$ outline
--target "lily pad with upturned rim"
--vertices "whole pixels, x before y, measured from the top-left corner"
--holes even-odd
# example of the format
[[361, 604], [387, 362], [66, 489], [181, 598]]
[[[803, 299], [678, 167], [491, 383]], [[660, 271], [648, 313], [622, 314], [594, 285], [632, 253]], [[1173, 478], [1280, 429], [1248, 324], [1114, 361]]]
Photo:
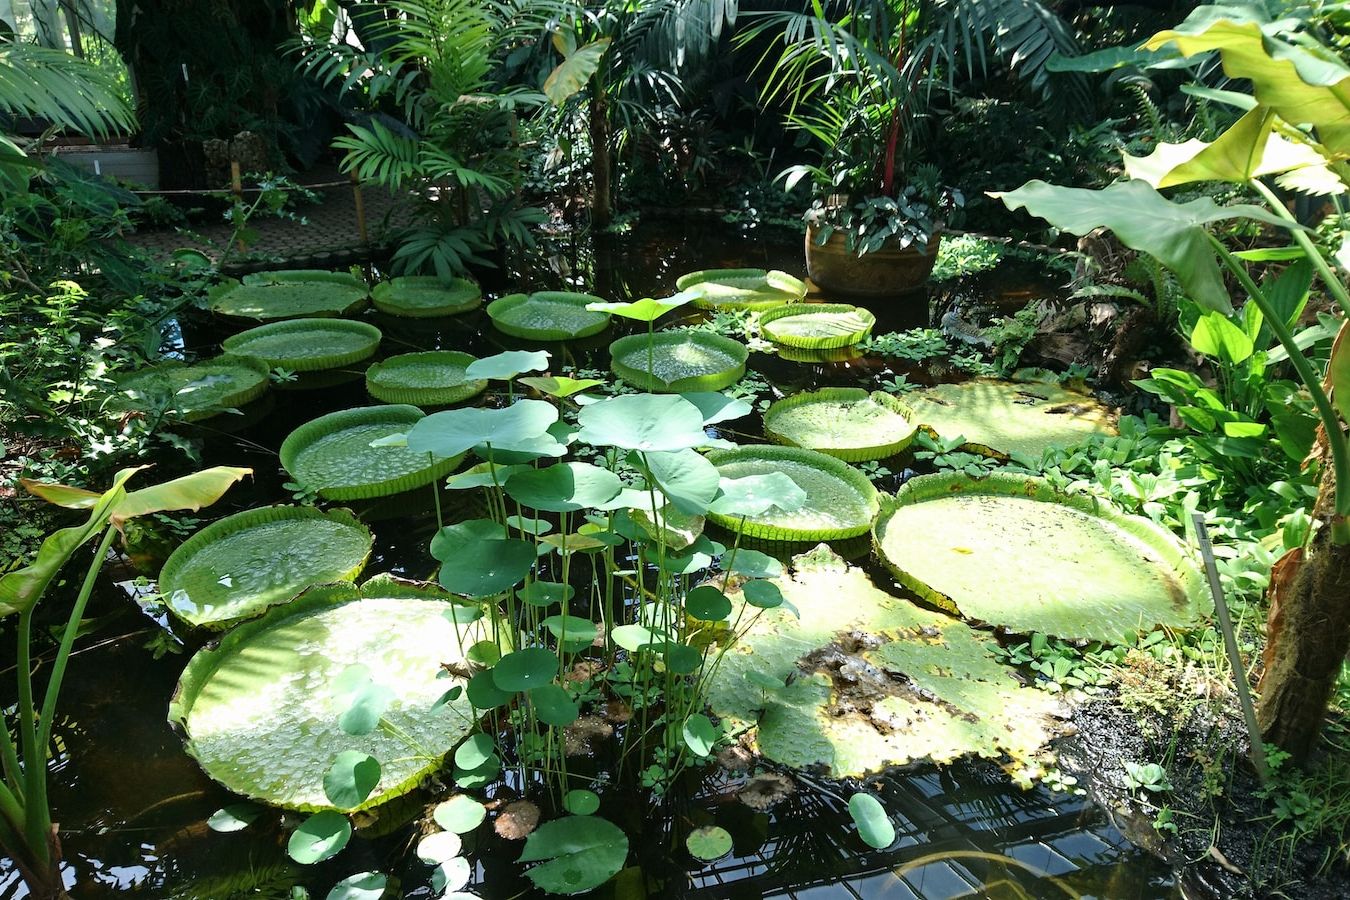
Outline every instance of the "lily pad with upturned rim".
[[259, 614], [271, 606], [286, 602], [314, 583], [355, 580], [364, 567], [372, 547], [371, 531], [346, 510], [323, 511], [308, 507], [276, 506], [245, 511], [216, 521], [194, 534], [171, 554], [159, 573], [159, 589], [171, 614], [193, 626], [218, 629]]
[[436, 276], [402, 276], [377, 284], [370, 293], [376, 309], [388, 315], [412, 318], [431, 318], [455, 315], [470, 311], [481, 305], [482, 298], [480, 289], [474, 282], [461, 278], [442, 279]]
[[730, 338], [707, 332], [660, 332], [651, 335], [635, 334], [618, 339], [610, 345], [611, 368], [622, 379], [643, 390], [658, 392], [718, 391], [740, 380], [745, 374], [748, 351], [744, 345]]
[[[440, 591], [380, 575], [359, 589], [347, 583], [313, 587], [292, 602], [227, 633], [216, 646], [201, 650], [190, 659], [171, 701], [168, 718], [185, 732], [187, 750], [211, 777], [234, 792], [276, 806], [307, 811], [334, 809], [322, 782], [338, 754], [352, 750], [373, 756], [382, 765], [379, 783], [355, 809], [370, 808], [413, 790], [475, 725], [467, 698], [445, 699], [448, 690], [465, 682], [458, 676], [445, 677], [444, 664], [464, 663], [457, 649], [484, 636], [481, 623], [453, 625], [444, 613], [451, 607]], [[364, 665], [370, 682], [388, 690], [388, 700], [380, 715], [388, 726], [353, 735], [338, 724], [352, 700], [341, 688], [344, 673]]]
[[733, 479], [777, 473], [785, 475], [807, 494], [805, 504], [789, 513], [772, 507], [768, 512], [744, 519], [723, 513], [709, 512], [709, 519], [720, 526], [764, 541], [810, 541], [843, 540], [867, 533], [879, 509], [878, 492], [866, 476], [843, 461], [819, 452], [802, 448], [761, 445], [750, 445], [727, 450], [713, 450], [707, 457], [718, 469], [722, 477]]
[[606, 312], [587, 309], [588, 304], [604, 303], [603, 298], [588, 294], [573, 292], [543, 291], [530, 294], [512, 294], [493, 301], [486, 309], [496, 328], [511, 336], [540, 341], [557, 341], [588, 337], [603, 331], [609, 325], [610, 315]]
[[455, 404], [469, 399], [486, 389], [488, 382], [483, 379], [471, 379], [466, 376], [465, 368], [476, 359], [469, 354], [457, 351], [424, 351], [393, 356], [371, 365], [366, 372], [367, 391], [375, 398], [387, 403], [435, 406]]
[[226, 338], [221, 347], [229, 353], [258, 357], [272, 367], [281, 367], [297, 372], [319, 371], [339, 368], [365, 360], [375, 353], [382, 338], [379, 328], [366, 323], [340, 319], [305, 318], [263, 325]]
[[1141, 517], [1127, 516], [1105, 501], [1083, 494], [1065, 494], [1041, 478], [996, 472], [978, 480], [956, 472], [911, 478], [892, 498], [886, 498], [873, 534], [879, 555], [900, 582], [926, 600], [959, 615], [1018, 633], [1045, 633], [1073, 640], [1118, 640], [1158, 626], [1187, 627], [1197, 620], [1205, 594], [1201, 577], [1185, 547], [1170, 533]]
[[885, 392], [869, 392], [860, 388], [825, 388], [817, 391], [800, 393], [774, 402], [764, 414], [764, 428], [766, 436], [779, 443], [812, 449], [849, 462], [885, 459], [907, 448], [917, 432], [917, 427], [900, 402]]
[[796, 304], [766, 310], [760, 314], [760, 328], [766, 338], [779, 345], [808, 350], [832, 350], [851, 346], [860, 342], [870, 334], [876, 322], [875, 316], [868, 310], [846, 304]]
[[279, 451], [282, 465], [299, 483], [330, 500], [365, 499], [399, 493], [432, 483], [453, 471], [464, 457], [463, 452], [446, 458], [404, 446], [371, 446], [372, 442], [408, 431], [426, 416], [422, 411], [411, 405], [384, 405], [343, 410], [320, 417], [297, 428], [283, 442]]
[[267, 390], [270, 370], [266, 362], [255, 357], [225, 354], [215, 358], [191, 364], [168, 362], [136, 371], [118, 379], [116, 405], [141, 410], [163, 398], [168, 401], [170, 413], [187, 422], [208, 418], [231, 408], [242, 406], [258, 398]]
[[1094, 436], [1115, 434], [1112, 409], [1089, 395], [1069, 390], [1057, 384], [1041, 382], [1020, 382], [981, 378], [959, 383], [942, 384], [908, 393], [904, 401], [922, 427], [944, 438], [965, 437], [967, 450], [1006, 460], [1011, 453], [1018, 452], [1039, 458], [1046, 449], [1064, 449], [1078, 444]]
[[742, 269], [714, 269], [691, 272], [677, 278], [677, 287], [680, 291], [693, 290], [698, 292], [693, 305], [705, 309], [761, 309], [802, 301], [808, 289], [804, 282], [782, 271], [746, 268]]
[[213, 287], [208, 293], [208, 307], [219, 315], [268, 321], [312, 317], [334, 317], [351, 314], [364, 307], [370, 292], [364, 282], [349, 273], [314, 270], [288, 270], [248, 275], [241, 281], [229, 279]]

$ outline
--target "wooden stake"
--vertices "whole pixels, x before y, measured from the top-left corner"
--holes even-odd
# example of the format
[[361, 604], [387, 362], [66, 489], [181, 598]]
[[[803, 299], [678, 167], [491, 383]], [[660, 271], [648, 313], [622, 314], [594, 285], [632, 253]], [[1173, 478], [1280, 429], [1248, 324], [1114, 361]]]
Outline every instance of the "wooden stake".
[[352, 183], [359, 240], [362, 245], [366, 244], [368, 239], [362, 187], [357, 173], [353, 170], [350, 174], [350, 179]]

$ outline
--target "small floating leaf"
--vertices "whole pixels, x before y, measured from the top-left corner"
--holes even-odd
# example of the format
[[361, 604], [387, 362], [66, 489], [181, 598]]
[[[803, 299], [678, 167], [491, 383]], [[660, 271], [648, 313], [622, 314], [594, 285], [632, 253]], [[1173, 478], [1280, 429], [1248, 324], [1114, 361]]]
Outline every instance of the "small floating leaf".
[[724, 621], [732, 610], [732, 603], [721, 590], [710, 585], [693, 588], [685, 597], [685, 609], [690, 616], [703, 621]]
[[455, 857], [439, 863], [433, 871], [431, 881], [433, 890], [440, 892], [455, 892], [467, 885], [472, 874], [472, 870], [468, 860], [463, 857]]
[[504, 691], [516, 692], [528, 690], [550, 682], [559, 670], [559, 660], [552, 651], [542, 648], [527, 648], [506, 654], [492, 670], [493, 679], [498, 688]]
[[332, 857], [342, 850], [348, 842], [352, 833], [351, 825], [346, 816], [338, 811], [326, 810], [312, 815], [303, 822], [289, 838], [287, 849], [288, 855], [297, 862], [304, 865], [316, 863]]
[[436, 865], [461, 855], [462, 849], [462, 839], [459, 834], [449, 830], [432, 833], [422, 838], [416, 846], [416, 854], [420, 860], [430, 865]]
[[323, 781], [325, 794], [335, 807], [342, 809], [354, 809], [366, 800], [378, 784], [381, 776], [380, 762], [368, 754], [354, 750], [346, 750], [338, 754]]
[[495, 742], [491, 736], [481, 731], [468, 737], [456, 750], [454, 754], [454, 762], [456, 766], [465, 769], [473, 769], [479, 767], [495, 754]]
[[244, 802], [226, 806], [212, 814], [207, 822], [208, 827], [214, 831], [222, 833], [236, 832], [244, 829], [256, 821], [263, 811], [263, 807], [257, 804]]
[[459, 794], [437, 805], [432, 814], [435, 822], [447, 831], [457, 834], [464, 834], [476, 829], [486, 816], [486, 807], [466, 794]]
[[581, 816], [591, 815], [598, 811], [600, 804], [600, 798], [593, 791], [582, 789], [574, 789], [565, 794], [563, 800], [564, 808], [570, 813]]
[[708, 718], [701, 714], [693, 714], [685, 721], [682, 730], [682, 734], [686, 745], [696, 756], [706, 756], [710, 755], [717, 739], [717, 731]]
[[686, 837], [686, 846], [690, 853], [696, 858], [703, 861], [712, 861], [720, 858], [731, 852], [733, 841], [731, 834], [723, 828], [716, 826], [706, 826], [694, 830]]
[[461, 547], [461, 554], [447, 561], [440, 569], [439, 582], [447, 590], [473, 598], [486, 597], [503, 592], [525, 579], [538, 557], [534, 543], [517, 539], [494, 538], [469, 540]]
[[348, 877], [337, 883], [327, 895], [326, 900], [379, 900], [384, 896], [388, 883], [387, 875], [376, 872], [363, 872]]
[[870, 846], [877, 849], [887, 849], [894, 843], [896, 835], [894, 826], [881, 803], [871, 793], [859, 792], [851, 797], [848, 804], [850, 814], [859, 831], [861, 839]]

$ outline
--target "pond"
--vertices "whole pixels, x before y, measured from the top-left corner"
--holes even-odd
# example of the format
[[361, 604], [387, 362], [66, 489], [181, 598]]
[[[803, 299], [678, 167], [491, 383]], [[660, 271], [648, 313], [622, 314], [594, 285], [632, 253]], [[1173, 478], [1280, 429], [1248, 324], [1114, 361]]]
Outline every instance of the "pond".
[[[594, 895], [601, 897], [785, 898], [802, 900], [1087, 897], [1152, 900], [1182, 896], [1170, 867], [1126, 841], [1104, 811], [1070, 794], [1016, 787], [994, 763], [970, 761], [939, 767], [923, 764], [896, 769], [874, 784], [898, 834], [888, 851], [871, 850], [861, 841], [845, 806], [850, 790], [830, 780], [792, 772], [796, 791], [768, 810], [759, 811], [736, 798], [747, 777], [716, 767], [680, 779], [660, 803], [627, 785], [602, 793], [601, 814], [625, 829], [633, 849], [626, 869]], [[205, 820], [235, 798], [204, 775], [166, 721], [165, 712], [187, 654], [154, 655], [143, 646], [157, 630], [125, 596], [136, 589], [126, 580], [98, 598], [99, 636], [73, 658], [55, 737], [59, 751], [51, 765], [51, 791], [65, 852], [67, 880], [75, 897], [290, 898], [298, 885], [320, 898], [339, 878], [369, 868], [398, 876], [403, 897], [433, 898], [425, 867], [411, 860], [415, 820], [438, 797], [428, 790], [407, 797], [402, 824], [360, 831], [342, 856], [305, 868], [287, 860], [286, 833], [298, 818], [270, 816], [235, 834], [214, 833]], [[802, 272], [799, 236], [692, 220], [643, 224], [627, 234], [574, 245], [560, 240], [540, 249], [527, 268], [496, 273], [483, 283], [487, 298], [515, 291], [581, 289], [614, 300], [670, 295], [680, 274], [697, 269], [747, 267]], [[201, 442], [203, 465], [251, 466], [254, 479], [230, 492], [209, 517], [292, 498], [276, 454], [287, 433], [320, 414], [371, 403], [359, 378], [325, 387], [272, 391], [227, 432], [218, 417], [184, 431]], [[437, 566], [425, 549], [436, 529], [436, 514], [427, 490], [350, 505], [374, 531], [375, 549], [366, 571], [429, 579]], [[877, 387], [900, 373], [921, 385], [961, 377], [940, 366], [907, 367], [875, 357], [806, 364], [752, 351], [747, 368], [773, 398], [825, 386]], [[457, 349], [482, 357], [507, 349], [543, 347], [506, 336], [479, 310], [435, 323], [363, 313], [385, 331], [379, 357], [416, 350]], [[467, 890], [490, 900], [539, 896], [521, 873], [519, 841], [504, 840], [484, 827], [464, 842], [474, 870]], [[963, 302], [1020, 303], [1045, 286], [1023, 272], [1004, 270], [960, 292]], [[566, 345], [550, 345], [554, 365], [606, 372], [608, 342], [636, 324], [618, 321], [603, 334]], [[726, 829], [734, 839], [730, 853], [705, 865], [684, 852], [683, 837], [691, 828], [714, 824]], [[187, 352], [208, 354], [232, 329], [204, 319], [181, 322]], [[877, 334], [929, 322], [926, 303], [878, 311]], [[27, 895], [11, 865], [0, 865], [0, 897], [16, 900]], [[523, 787], [509, 774], [484, 789], [487, 801], [516, 797]], [[482, 513], [455, 507], [464, 497], [445, 491], [445, 519], [452, 521]], [[733, 436], [760, 440], [758, 415], [735, 422]], [[907, 473], [904, 457], [877, 485], [894, 491]], [[606, 749], [574, 765], [605, 769]], [[892, 583], [877, 565], [865, 568], [879, 585]]]

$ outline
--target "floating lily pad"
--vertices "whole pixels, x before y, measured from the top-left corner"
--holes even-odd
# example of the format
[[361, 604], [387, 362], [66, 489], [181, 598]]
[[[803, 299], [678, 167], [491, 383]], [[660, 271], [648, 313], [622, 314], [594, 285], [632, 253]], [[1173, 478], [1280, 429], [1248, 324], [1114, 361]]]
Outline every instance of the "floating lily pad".
[[908, 447], [917, 431], [917, 426], [907, 415], [904, 406], [890, 395], [880, 391], [870, 393], [860, 388], [826, 388], [813, 392], [800, 393], [773, 403], [764, 414], [764, 429], [767, 437], [780, 443], [812, 449], [846, 461], [879, 460], [896, 454]]
[[[382, 766], [377, 786], [355, 809], [369, 808], [412, 790], [475, 725], [467, 698], [445, 700], [448, 690], [465, 682], [458, 676], [447, 677], [443, 664], [464, 664], [458, 649], [484, 637], [480, 623], [454, 625], [445, 614], [450, 606], [440, 593], [381, 575], [358, 590], [350, 585], [321, 585], [226, 634], [216, 647], [196, 652], [182, 675], [169, 708], [169, 719], [185, 731], [187, 750], [210, 776], [234, 792], [275, 806], [310, 811], [334, 808], [324, 789], [324, 778], [341, 752], [354, 751], [372, 756]], [[386, 702], [379, 717], [387, 726], [352, 735], [338, 723], [352, 706], [353, 673], [384, 690]]]
[[477, 308], [481, 303], [481, 293], [478, 286], [468, 279], [456, 278], [444, 279], [434, 276], [404, 276], [376, 284], [371, 294], [375, 307], [381, 312], [395, 316], [415, 318], [429, 318], [455, 315]]
[[961, 383], [943, 384], [908, 394], [905, 400], [919, 423], [944, 438], [964, 437], [970, 450], [1000, 459], [1016, 452], [1039, 458], [1046, 449], [1071, 447], [1095, 435], [1110, 435], [1115, 433], [1111, 408], [1088, 395], [1066, 389], [1056, 384], [977, 379]]
[[287, 436], [280, 448], [281, 464], [298, 482], [329, 500], [365, 499], [393, 494], [430, 484], [453, 471], [463, 458], [463, 452], [447, 457], [403, 446], [371, 446], [372, 442], [408, 431], [426, 415], [412, 405], [388, 405], [352, 409], [331, 413], [304, 424]]
[[833, 778], [854, 777], [925, 758], [941, 764], [966, 755], [1009, 759], [1010, 775], [1024, 785], [1040, 773], [1046, 744], [1058, 733], [1054, 696], [1021, 684], [1011, 669], [998, 662], [998, 643], [990, 636], [944, 614], [927, 610], [877, 589], [863, 570], [848, 566], [825, 547], [794, 558], [795, 576], [776, 580], [786, 601], [780, 609], [745, 611], [757, 617], [746, 633], [727, 653], [709, 685], [709, 705], [723, 720], [758, 726], [754, 736], [758, 751], [776, 762], [798, 769], [824, 768]]
[[602, 298], [585, 293], [545, 291], [528, 294], [514, 294], [503, 297], [489, 304], [486, 311], [496, 327], [507, 334], [531, 340], [554, 341], [573, 339], [595, 335], [606, 328], [611, 318], [607, 312], [586, 309], [588, 304], [605, 302]]
[[934, 604], [971, 619], [1021, 633], [1041, 632], [1069, 639], [1116, 640], [1156, 626], [1183, 627], [1195, 623], [1204, 591], [1201, 577], [1183, 545], [1174, 536], [1145, 519], [1126, 515], [1103, 501], [1083, 494], [1063, 494], [1042, 479], [1005, 473], [974, 479], [959, 473], [911, 478], [885, 506], [874, 530], [879, 554], [901, 583]]
[[226, 338], [222, 343], [223, 349], [230, 353], [258, 357], [272, 367], [282, 367], [299, 373], [339, 368], [365, 360], [374, 354], [382, 338], [380, 330], [366, 323], [339, 319], [306, 318], [263, 325]]
[[846, 304], [802, 304], [769, 309], [760, 314], [760, 326], [764, 336], [775, 343], [789, 347], [811, 350], [828, 350], [848, 347], [861, 341], [870, 334], [876, 322], [875, 316], [868, 310]]
[[456, 351], [428, 351], [397, 355], [371, 365], [366, 371], [366, 387], [371, 396], [387, 403], [435, 406], [459, 403], [480, 393], [487, 388], [487, 380], [469, 378], [464, 371], [475, 360], [474, 356]]
[[246, 276], [243, 281], [227, 280], [211, 289], [208, 295], [209, 309], [221, 315], [262, 320], [276, 320], [306, 317], [336, 317], [356, 312], [365, 305], [369, 292], [364, 282], [349, 273], [317, 270], [288, 270]]
[[744, 374], [749, 352], [744, 345], [727, 337], [707, 332], [662, 332], [651, 335], [637, 334], [618, 339], [610, 345], [611, 367], [620, 378], [643, 390], [662, 392], [718, 391], [740, 380]]
[[677, 279], [677, 288], [681, 291], [692, 290], [696, 295], [693, 305], [706, 309], [759, 309], [801, 301], [808, 290], [804, 282], [784, 272], [776, 270], [768, 271], [760, 269], [713, 269], [688, 273]]
[[805, 504], [789, 513], [772, 506], [767, 512], [745, 518], [724, 512], [710, 511], [708, 518], [718, 525], [765, 541], [809, 541], [840, 540], [866, 534], [879, 510], [878, 493], [866, 476], [843, 461], [819, 452], [802, 448], [753, 445], [711, 452], [707, 457], [718, 469], [723, 478], [734, 479], [780, 473], [791, 479], [806, 495]]
[[354, 580], [364, 567], [372, 546], [371, 532], [346, 510], [321, 511], [310, 507], [276, 506], [250, 510], [221, 519], [194, 534], [170, 555], [159, 574], [159, 589], [171, 613], [193, 626], [220, 628], [262, 613], [267, 608], [291, 599], [304, 589], [318, 583]]
[[117, 405], [135, 409], [148, 409], [166, 401], [170, 413], [185, 421], [195, 421], [211, 417], [227, 409], [238, 407], [255, 400], [267, 390], [270, 369], [265, 361], [252, 357], [225, 354], [216, 358], [189, 365], [170, 362], [139, 370], [119, 379]]

